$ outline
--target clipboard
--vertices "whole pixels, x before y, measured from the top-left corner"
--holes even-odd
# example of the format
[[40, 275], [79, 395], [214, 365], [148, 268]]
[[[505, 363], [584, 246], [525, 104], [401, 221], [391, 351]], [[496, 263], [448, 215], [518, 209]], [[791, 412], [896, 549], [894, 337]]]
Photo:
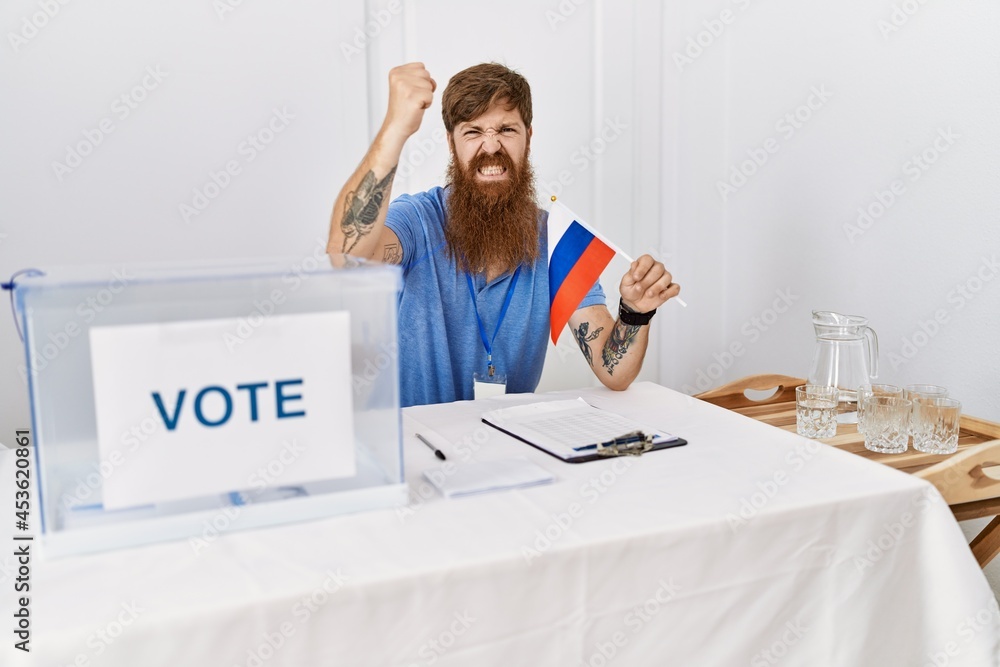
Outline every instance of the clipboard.
[[[620, 415], [591, 406], [580, 398], [574, 400], [552, 401], [490, 411], [482, 415], [482, 422], [562, 461], [576, 463], [607, 459], [611, 456], [637, 454], [686, 445], [685, 439], [631, 420]], [[640, 440], [639, 434], [645, 441], [640, 452], [632, 444]], [[612, 443], [617, 446], [613, 448], [604, 446]]]

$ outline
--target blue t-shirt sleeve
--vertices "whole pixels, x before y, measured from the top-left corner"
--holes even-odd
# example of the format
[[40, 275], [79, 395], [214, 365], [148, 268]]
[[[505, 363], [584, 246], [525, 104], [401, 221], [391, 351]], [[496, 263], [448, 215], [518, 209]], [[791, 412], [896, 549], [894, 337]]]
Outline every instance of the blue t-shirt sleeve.
[[578, 306], [578, 310], [588, 307], [598, 305], [606, 305], [606, 299], [605, 294], [598, 279], [591, 289]]
[[389, 203], [385, 223], [386, 227], [395, 233], [399, 241], [403, 259], [401, 266], [405, 269], [408, 269], [414, 258], [426, 254], [426, 239], [416, 201], [411, 195], [404, 194]]

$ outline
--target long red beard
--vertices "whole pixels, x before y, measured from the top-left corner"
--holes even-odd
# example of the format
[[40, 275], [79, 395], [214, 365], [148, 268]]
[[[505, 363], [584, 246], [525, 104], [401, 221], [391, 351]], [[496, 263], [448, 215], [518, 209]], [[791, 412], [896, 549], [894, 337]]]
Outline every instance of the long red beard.
[[[488, 270], [503, 272], [513, 271], [518, 265], [534, 263], [538, 257], [538, 210], [535, 200], [534, 177], [526, 151], [521, 164], [516, 166], [506, 153], [478, 154], [464, 170], [453, 155], [448, 168], [448, 179], [452, 187], [447, 201], [448, 217], [445, 233], [449, 252], [463, 270], [476, 273]], [[482, 182], [475, 179], [479, 167], [498, 165], [506, 168], [508, 179], [496, 182]]]

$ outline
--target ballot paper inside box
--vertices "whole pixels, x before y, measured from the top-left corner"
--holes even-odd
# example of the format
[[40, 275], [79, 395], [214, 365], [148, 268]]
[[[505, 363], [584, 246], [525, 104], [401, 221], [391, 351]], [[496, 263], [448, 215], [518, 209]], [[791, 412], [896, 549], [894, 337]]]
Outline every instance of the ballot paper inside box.
[[24, 333], [26, 361], [21, 370], [30, 392], [42, 539], [46, 555], [78, 553], [186, 537], [197, 550], [227, 531], [406, 503], [399, 414], [396, 315], [401, 276], [398, 268], [337, 256], [319, 259], [133, 266], [56, 268], [17, 281], [15, 303]]

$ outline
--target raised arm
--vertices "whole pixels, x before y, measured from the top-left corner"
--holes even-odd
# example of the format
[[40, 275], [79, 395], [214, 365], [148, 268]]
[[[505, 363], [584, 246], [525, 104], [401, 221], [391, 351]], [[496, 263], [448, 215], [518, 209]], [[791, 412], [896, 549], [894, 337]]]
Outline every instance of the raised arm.
[[419, 128], [424, 112], [431, 104], [436, 84], [422, 63], [410, 63], [392, 69], [389, 74], [389, 101], [386, 116], [379, 132], [360, 165], [344, 185], [335, 203], [331, 217], [327, 253], [343, 253], [399, 264], [402, 258], [396, 235], [384, 226], [394, 175], [405, 143]]
[[[649, 338], [649, 324], [629, 324], [613, 317], [605, 306], [592, 306], [575, 311], [568, 322], [571, 332], [596, 376], [610, 389], [625, 390], [637, 376], [641, 368]], [[656, 262], [648, 255], [643, 255], [632, 264], [620, 283], [620, 292], [625, 309], [634, 313], [646, 313], [658, 308], [669, 299], [678, 295], [680, 289], [662, 263]]]

